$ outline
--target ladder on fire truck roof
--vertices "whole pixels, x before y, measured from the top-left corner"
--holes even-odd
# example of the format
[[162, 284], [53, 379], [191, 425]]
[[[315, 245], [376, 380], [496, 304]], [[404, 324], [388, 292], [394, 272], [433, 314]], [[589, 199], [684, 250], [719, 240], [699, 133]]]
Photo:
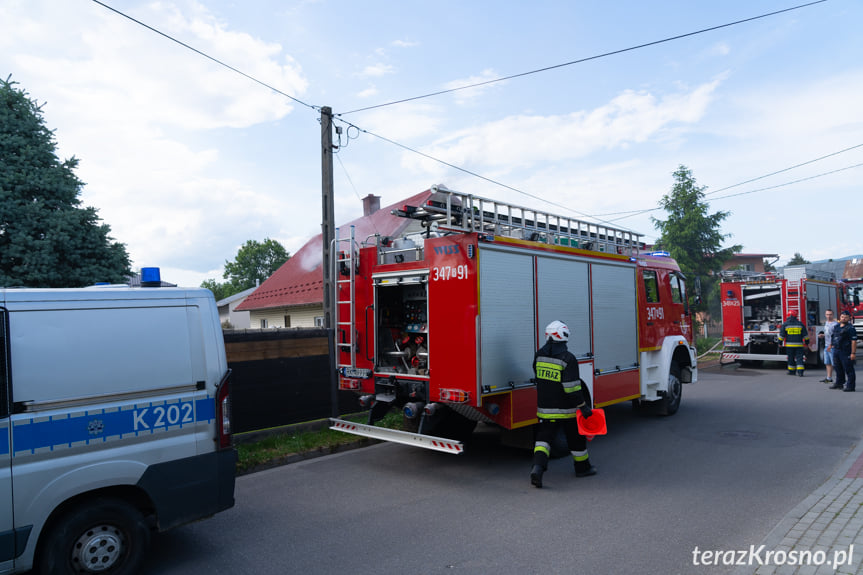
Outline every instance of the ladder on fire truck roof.
[[609, 253], [636, 255], [641, 247], [641, 235], [628, 230], [597, 224], [457, 192], [440, 185], [430, 187], [432, 194], [423, 206], [407, 206], [402, 210], [394, 210], [392, 214], [436, 224], [439, 230], [447, 232], [476, 232], [512, 237]]
[[[355, 233], [355, 227], [351, 224], [349, 237], [340, 238], [339, 228], [335, 228], [333, 244], [335, 249], [331, 250], [333, 264], [332, 277], [339, 278], [335, 282], [336, 290], [335, 304], [333, 308], [337, 357], [336, 362], [337, 368], [347, 367], [356, 369], [356, 348], [354, 344], [355, 326], [355, 311], [354, 306], [355, 298], [356, 270]], [[344, 349], [350, 351], [350, 364], [339, 363], [340, 352]], [[343, 283], [348, 285], [349, 300], [338, 299]], [[339, 310], [343, 304], [349, 306], [348, 321], [343, 320]], [[347, 243], [347, 248], [339, 246], [343, 243]], [[346, 275], [348, 279], [341, 279]]]
[[720, 272], [721, 277], [723, 281], [729, 281], [751, 283], [773, 283], [780, 280], [786, 279], [790, 281], [798, 281], [802, 279], [808, 279], [824, 281], [836, 281], [835, 273], [829, 271], [800, 267], [787, 267], [781, 272], [761, 272], [745, 270], [724, 270]]

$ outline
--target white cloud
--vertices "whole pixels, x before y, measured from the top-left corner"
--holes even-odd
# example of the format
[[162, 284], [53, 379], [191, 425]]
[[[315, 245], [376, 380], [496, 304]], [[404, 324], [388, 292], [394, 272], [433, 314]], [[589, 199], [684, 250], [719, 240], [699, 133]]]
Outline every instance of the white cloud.
[[364, 99], [377, 95], [378, 91], [376, 87], [371, 86], [357, 93], [357, 97]]
[[472, 169], [504, 168], [510, 169], [582, 157], [598, 150], [623, 147], [662, 136], [664, 132], [682, 124], [691, 124], [699, 120], [704, 113], [719, 82], [715, 80], [689, 91], [659, 97], [647, 92], [626, 90], [606, 104], [595, 109], [554, 116], [520, 115], [461, 130], [439, 141], [437, 145], [425, 150], [429, 154], [460, 166]]
[[[44, 106], [46, 124], [56, 131], [59, 156], [82, 158], [77, 174], [86, 184], [82, 194], [83, 204], [97, 206], [101, 219], [111, 227], [113, 237], [129, 246], [134, 265], [163, 265], [174, 271], [216, 267], [236, 251], [234, 236], [239, 233], [246, 238], [273, 234], [259, 228], [287, 211], [286, 201], [264, 196], [270, 190], [254, 190], [237, 178], [219, 175], [222, 158], [218, 149], [201, 142], [207, 130], [245, 128], [281, 119], [295, 107], [287, 99], [97, 5], [88, 3], [13, 3], [0, 6], [0, 21], [15, 22], [0, 32], [0, 48], [16, 47], [10, 71], [15, 79]], [[299, 65], [277, 45], [228, 28], [198, 3], [153, 2], [142, 6], [130, 15], [288, 93], [302, 96], [308, 84]], [[57, 45], [58, 41], [71, 48], [63, 51], [43, 49], [43, 45]], [[239, 221], [257, 222], [238, 231], [235, 225]], [[191, 131], [199, 131], [197, 139], [186, 139]]]
[[459, 89], [465, 86], [471, 86], [494, 80], [500, 76], [491, 69], [484, 69], [481, 74], [468, 77], [447, 82], [444, 86], [444, 90], [459, 90], [454, 95], [458, 104], [464, 104], [483, 96], [490, 89], [501, 86], [507, 82], [503, 81], [464, 89]]
[[361, 77], [380, 77], [392, 74], [395, 72], [395, 68], [390, 64], [377, 63], [377, 64], [366, 66], [358, 75]]

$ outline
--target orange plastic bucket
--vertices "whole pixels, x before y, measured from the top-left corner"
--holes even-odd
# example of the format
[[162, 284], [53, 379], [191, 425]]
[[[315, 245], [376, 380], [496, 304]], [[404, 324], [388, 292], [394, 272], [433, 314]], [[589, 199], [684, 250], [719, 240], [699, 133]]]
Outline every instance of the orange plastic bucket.
[[576, 412], [576, 417], [579, 433], [589, 438], [598, 435], [603, 435], [607, 434], [606, 419], [603, 408], [594, 408], [591, 415], [588, 419], [583, 417], [580, 411]]

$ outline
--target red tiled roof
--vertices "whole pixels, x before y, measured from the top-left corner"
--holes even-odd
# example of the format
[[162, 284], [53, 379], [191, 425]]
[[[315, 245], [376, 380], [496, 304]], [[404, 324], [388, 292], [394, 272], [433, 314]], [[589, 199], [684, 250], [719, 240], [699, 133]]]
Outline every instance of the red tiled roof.
[[[322, 245], [322, 235], [318, 234], [307, 242], [304, 246], [277, 270], [237, 307], [236, 311], [245, 311], [292, 306], [319, 304], [323, 302]], [[415, 206], [420, 205], [431, 195], [431, 191], [427, 190], [389, 206], [380, 209], [369, 216], [364, 216], [340, 226], [340, 237], [348, 237], [350, 224], [355, 226], [355, 239], [360, 243], [373, 234], [396, 237], [411, 224], [412, 220], [392, 215], [390, 211], [406, 204]]]

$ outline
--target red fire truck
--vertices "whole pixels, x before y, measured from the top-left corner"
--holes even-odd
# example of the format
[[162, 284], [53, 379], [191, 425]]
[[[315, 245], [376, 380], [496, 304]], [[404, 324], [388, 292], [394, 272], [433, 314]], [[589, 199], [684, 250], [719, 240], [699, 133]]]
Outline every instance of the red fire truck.
[[843, 300], [843, 310], [848, 310], [851, 314], [858, 337], [863, 337], [863, 278], [850, 278], [842, 280]]
[[817, 365], [822, 359], [819, 349], [824, 343], [817, 336], [824, 331], [824, 313], [828, 308], [838, 312], [841, 308], [840, 301], [841, 289], [832, 273], [808, 269], [804, 266], [785, 267], [783, 274], [769, 272], [763, 273], [736, 270], [723, 272], [720, 286], [723, 330], [723, 352], [720, 359], [724, 363], [741, 362], [786, 361], [785, 350], [779, 342], [780, 327], [790, 314], [795, 314], [807, 327], [809, 335], [809, 346], [806, 357], [806, 363]]
[[[696, 382], [697, 370], [692, 324], [683, 274], [668, 254], [639, 254], [640, 235], [456, 192], [434, 185], [424, 205], [404, 207], [392, 213], [422, 222], [423, 234], [394, 239], [372, 236], [360, 246], [355, 238], [337, 239], [336, 330], [340, 389], [358, 392], [361, 404], [370, 408], [367, 425], [332, 419], [332, 429], [452, 453], [463, 451], [461, 440], [481, 421], [502, 428], [504, 442], [523, 444], [537, 420], [532, 354], [544, 341], [544, 327], [553, 320], [562, 320], [571, 328], [570, 351], [578, 358], [581, 377], [589, 386], [595, 407], [630, 401], [669, 415], [676, 412], [681, 402], [681, 383]], [[416, 432], [385, 429], [373, 424], [394, 407], [415, 423]]]

